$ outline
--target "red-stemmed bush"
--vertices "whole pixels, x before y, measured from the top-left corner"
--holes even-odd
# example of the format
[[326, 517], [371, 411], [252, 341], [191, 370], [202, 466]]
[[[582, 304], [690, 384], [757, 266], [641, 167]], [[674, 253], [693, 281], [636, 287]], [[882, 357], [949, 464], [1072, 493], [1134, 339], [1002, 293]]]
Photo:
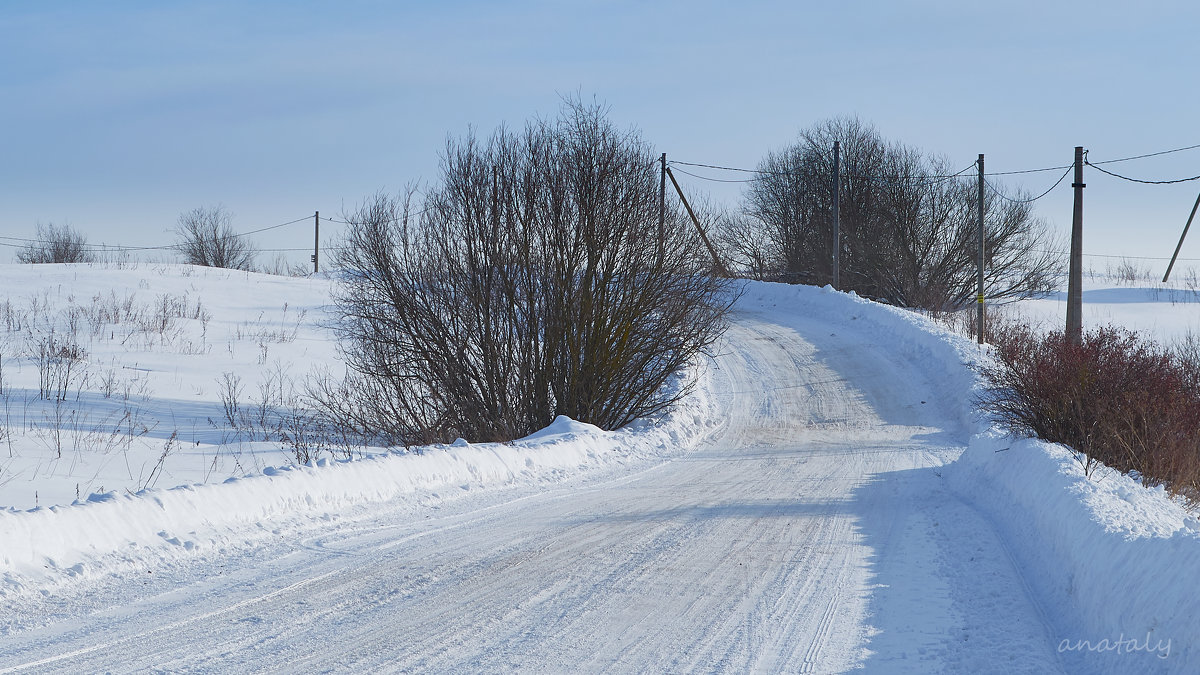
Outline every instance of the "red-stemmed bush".
[[983, 370], [989, 386], [979, 403], [1004, 428], [1013, 433], [1028, 434], [1075, 449], [1089, 476], [1100, 463], [1126, 473], [1135, 472], [1146, 485], [1161, 485], [1195, 503], [1200, 495], [1200, 381], [1184, 356], [1119, 327], [1105, 327], [1086, 332], [1077, 344], [1058, 331], [1041, 336], [1026, 326], [1007, 326], [993, 335], [996, 360]]

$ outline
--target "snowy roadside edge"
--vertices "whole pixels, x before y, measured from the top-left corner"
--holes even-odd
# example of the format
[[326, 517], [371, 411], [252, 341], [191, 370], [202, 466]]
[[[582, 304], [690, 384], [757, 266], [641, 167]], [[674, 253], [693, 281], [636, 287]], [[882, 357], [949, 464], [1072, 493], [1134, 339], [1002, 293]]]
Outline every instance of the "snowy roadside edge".
[[1056, 627], [1080, 631], [1052, 637], [1059, 651], [1087, 651], [1114, 658], [1100, 662], [1117, 670], [1134, 667], [1130, 652], [1173, 671], [1185, 669], [1200, 651], [1200, 609], [1189, 587], [1200, 575], [1200, 520], [1168, 497], [1162, 488], [1148, 489], [1132, 478], [1110, 470], [1089, 478], [1069, 448], [1035, 439], [1018, 439], [1003, 433], [973, 407], [972, 401], [984, 385], [976, 369], [989, 356], [971, 341], [916, 313], [875, 303], [827, 288], [795, 287], [788, 291], [750, 286], [750, 295], [776, 303], [787, 302], [798, 311], [830, 320], [854, 316], [858, 330], [867, 329], [889, 340], [899, 355], [920, 362], [932, 380], [961, 405], [958, 411], [971, 440], [961, 456], [942, 471], [954, 495], [987, 516], [1027, 575], [1031, 593]]
[[459, 442], [349, 460], [323, 460], [301, 466], [269, 467], [259, 473], [218, 483], [148, 489], [134, 494], [111, 492], [93, 495], [72, 504], [25, 510], [0, 510], [0, 596], [50, 588], [78, 576], [95, 577], [138, 560], [188, 555], [192, 550], [217, 548], [243, 540], [252, 533], [273, 529], [278, 523], [402, 498], [426, 506], [457, 493], [521, 485], [555, 484], [582, 474], [638, 462], [660, 460], [692, 450], [722, 418], [709, 386], [710, 368], [703, 358], [671, 386], [690, 386], [691, 392], [665, 415], [612, 432], [562, 417], [542, 431], [509, 444]]

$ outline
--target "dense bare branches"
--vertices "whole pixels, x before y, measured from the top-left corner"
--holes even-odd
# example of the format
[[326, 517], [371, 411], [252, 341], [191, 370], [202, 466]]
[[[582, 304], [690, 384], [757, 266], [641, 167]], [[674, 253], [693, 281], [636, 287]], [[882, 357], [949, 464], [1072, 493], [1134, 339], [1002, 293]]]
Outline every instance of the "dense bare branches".
[[619, 132], [607, 120], [602, 109], [569, 100], [557, 120], [532, 122], [520, 134], [503, 128], [484, 143], [473, 136], [447, 143], [440, 186], [428, 192], [420, 214], [414, 214], [409, 197], [377, 195], [346, 219], [353, 224], [339, 261], [348, 274], [338, 298], [343, 346], [362, 404], [374, 404], [360, 424], [406, 441], [449, 440], [457, 434], [473, 440], [508, 440], [539, 430], [560, 414], [611, 429], [665, 409], [684, 392], [664, 385], [720, 333], [731, 300], [725, 283], [701, 272], [708, 264], [686, 222], [672, 211], [660, 242], [658, 224], [658, 178], [652, 154], [636, 132]]
[[[829, 283], [832, 272], [833, 143], [840, 140], [842, 150], [840, 279], [843, 288], [898, 305], [942, 309], [960, 308], [974, 299], [977, 250], [977, 188], [973, 175], [945, 179], [956, 170], [943, 160], [931, 158], [910, 147], [885, 142], [874, 129], [855, 119], [840, 119], [822, 123], [802, 132], [798, 144], [766, 156], [758, 168], [762, 172], [746, 193], [746, 213], [759, 228], [758, 232], [744, 222], [725, 236], [726, 249], [746, 260], [748, 251], [775, 258], [770, 264], [785, 281], [819, 284]], [[1061, 271], [1061, 260], [1043, 222], [1034, 217], [1029, 204], [1000, 199], [989, 190], [985, 197], [986, 262], [985, 279], [987, 297], [994, 300], [1023, 297], [1051, 289]]]
[[31, 264], [54, 263], [83, 263], [95, 261], [96, 256], [87, 246], [86, 237], [68, 225], [42, 224], [38, 223], [36, 230], [35, 241], [30, 242], [17, 251], [17, 262]]
[[187, 263], [204, 266], [248, 270], [253, 266], [256, 252], [252, 244], [234, 231], [231, 223], [232, 215], [222, 206], [210, 207], [198, 207], [180, 215], [176, 231], [178, 242], [176, 247]]
[[1100, 464], [1125, 472], [1136, 472], [1146, 485], [1165, 484], [1171, 493], [1181, 495], [1194, 504], [1200, 502], [1200, 389], [1194, 347], [1171, 351], [1122, 328], [1102, 327], [1086, 332], [1079, 341], [1068, 340], [1061, 331], [1040, 336], [1027, 327], [1015, 326], [997, 332], [996, 362], [983, 369], [990, 386], [978, 402], [1000, 425], [1013, 432], [1032, 435], [1076, 449], [1087, 474]]

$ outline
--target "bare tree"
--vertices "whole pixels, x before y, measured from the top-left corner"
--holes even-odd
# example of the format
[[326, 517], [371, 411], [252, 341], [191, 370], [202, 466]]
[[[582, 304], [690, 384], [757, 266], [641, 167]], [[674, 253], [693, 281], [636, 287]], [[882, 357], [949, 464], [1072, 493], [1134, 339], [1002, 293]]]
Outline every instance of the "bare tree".
[[176, 248], [187, 263], [203, 266], [248, 270], [252, 268], [257, 251], [249, 241], [235, 232], [232, 226], [232, 215], [222, 206], [210, 207], [198, 207], [180, 215], [176, 231], [178, 241]]
[[[725, 247], [732, 252], [750, 249], [775, 258], [766, 265], [777, 270], [778, 277], [795, 283], [828, 284], [832, 274], [833, 143], [839, 140], [842, 152], [840, 269], [842, 288], [898, 305], [940, 309], [958, 308], [974, 300], [977, 248], [977, 189], [973, 176], [954, 177], [950, 164], [909, 147], [884, 141], [875, 129], [856, 119], [836, 119], [803, 130], [799, 142], [779, 152], [770, 152], [759, 165], [760, 174], [747, 191], [745, 212], [759, 228], [742, 223], [738, 229], [726, 230]], [[1022, 194], [1004, 200], [989, 189], [985, 199], [986, 295], [993, 300], [1025, 297], [1053, 289], [1062, 270], [1062, 260], [1044, 222], [1034, 217], [1030, 203], [1021, 202]]]
[[96, 257], [93, 251], [88, 248], [86, 237], [68, 225], [42, 224], [36, 226], [35, 240], [18, 250], [16, 255], [18, 262], [30, 264], [55, 263], [86, 263], [95, 261]]
[[352, 372], [349, 382], [326, 384], [317, 398], [334, 403], [350, 400], [342, 412], [362, 431], [418, 443], [462, 437], [492, 442], [531, 434], [561, 414], [611, 429], [665, 409], [686, 392], [667, 384], [721, 333], [732, 298], [727, 282], [703, 273], [710, 263], [681, 213], [672, 210], [660, 241], [658, 223], [658, 180], [653, 154], [637, 132], [615, 130], [602, 108], [568, 100], [556, 121], [532, 121], [520, 134], [501, 127], [486, 143], [472, 136], [447, 143], [440, 186], [428, 192], [419, 213], [411, 207], [411, 192], [401, 197], [377, 195], [346, 219], [352, 224], [338, 258], [347, 275], [337, 297], [342, 348]]

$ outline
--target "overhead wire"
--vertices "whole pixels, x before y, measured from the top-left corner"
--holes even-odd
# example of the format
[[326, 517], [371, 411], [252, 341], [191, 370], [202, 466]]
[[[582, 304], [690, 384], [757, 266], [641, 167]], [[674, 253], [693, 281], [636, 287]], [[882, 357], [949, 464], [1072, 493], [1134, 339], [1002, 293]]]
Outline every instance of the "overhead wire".
[[1085, 164], [1094, 168], [1100, 172], [1116, 178], [1135, 183], [1153, 185], [1168, 185], [1200, 180], [1200, 175], [1185, 178], [1170, 180], [1148, 180], [1133, 178], [1112, 172], [1100, 167], [1089, 161], [1085, 161]]
[[[1085, 159], [1085, 164], [1107, 175], [1130, 182], [1152, 185], [1168, 185], [1200, 180], [1200, 175], [1170, 180], [1150, 180], [1135, 178], [1110, 171], [1099, 166], [1166, 155], [1200, 148], [1200, 143], [1166, 150], [1095, 162]], [[668, 164], [680, 173], [705, 181], [724, 183], [753, 183], [757, 178], [725, 179], [702, 175], [679, 167], [683, 166], [751, 174], [756, 176], [773, 175], [791, 176], [797, 173], [792, 171], [774, 171], [668, 159]], [[1030, 203], [1044, 198], [1063, 182], [1074, 165], [1064, 165], [1011, 171], [985, 172], [984, 177], [1020, 175], [1060, 170], [1065, 172], [1045, 192], [1028, 199], [1015, 199], [1002, 194], [990, 181], [985, 181], [990, 190], [999, 197], [1014, 203]], [[176, 245], [131, 246], [96, 244], [82, 247], [89, 252], [116, 252], [170, 250], [177, 249]], [[54, 243], [44, 240], [0, 235], [0, 247], [19, 248], [31, 245], [44, 245]], [[290, 221], [231, 235], [238, 238], [282, 228], [306, 221], [313, 216], [307, 215]], [[922, 176], [919, 184], [932, 184], [960, 177], [977, 164], [973, 163], [955, 174]], [[882, 177], [843, 172], [843, 177], [858, 178], [886, 183], [904, 183], [906, 179], [895, 180]], [[432, 205], [390, 220], [397, 221], [404, 217], [418, 217], [432, 210]], [[326, 216], [323, 221], [356, 226], [354, 221]], [[280, 252], [307, 251], [305, 248], [260, 249], [264, 252]], [[1127, 257], [1133, 259], [1164, 260], [1168, 258], [1144, 258], [1133, 256], [1110, 256], [1099, 254], [1085, 254], [1096, 257]], [[656, 157], [652, 163], [659, 163]]]
[[[80, 247], [80, 250], [91, 253], [104, 252], [115, 252], [173, 250], [178, 248], [177, 244], [145, 246], [131, 246], [101, 244], [86, 244]], [[32, 238], [13, 237], [0, 235], [0, 240], [9, 240], [0, 242], [0, 246], [6, 246], [12, 248], [22, 248], [32, 245], [51, 245], [56, 242], [47, 240]], [[306, 216], [294, 220], [246, 232], [234, 233], [222, 238], [226, 239], [237, 238], [272, 230], [309, 220], [312, 216]], [[274, 252], [274, 249], [261, 249], [265, 252]], [[296, 250], [309, 250], [305, 248]]]
[[[736, 180], [719, 179], [698, 175], [676, 167], [680, 166], [688, 166], [761, 175], [792, 176], [800, 173], [795, 171], [786, 171], [759, 169], [751, 169], [699, 163], [687, 162], [675, 160], [668, 160], [668, 165], [677, 168], [679, 172], [705, 180], [716, 182], [752, 182], [756, 179]], [[974, 163], [954, 174], [922, 176], [920, 179], [933, 182], [951, 179], [960, 176], [971, 168]], [[867, 180], [887, 180], [880, 177], [867, 174], [861, 174], [850, 172], [842, 172], [842, 177], [859, 178]]]
[[1002, 193], [986, 179], [984, 182], [991, 191], [1000, 198], [1013, 203], [1021, 204], [1032, 203], [1048, 195], [1061, 184], [1064, 179], [1068, 176], [1073, 168], [1073, 166], [1068, 166], [1060, 178], [1044, 192], [1035, 197], [1028, 199], [1016, 199], [1008, 197]]
[[676, 172], [706, 181], [724, 183], [751, 183], [759, 180], [758, 178], [740, 179], [722, 179], [705, 176], [703, 176], [677, 167], [673, 167]]
[[1108, 164], [1135, 160], [1164, 155], [1200, 148], [1200, 144], [1183, 147], [1133, 156], [1103, 161], [1092, 163], [1093, 166], [1097, 164]]

